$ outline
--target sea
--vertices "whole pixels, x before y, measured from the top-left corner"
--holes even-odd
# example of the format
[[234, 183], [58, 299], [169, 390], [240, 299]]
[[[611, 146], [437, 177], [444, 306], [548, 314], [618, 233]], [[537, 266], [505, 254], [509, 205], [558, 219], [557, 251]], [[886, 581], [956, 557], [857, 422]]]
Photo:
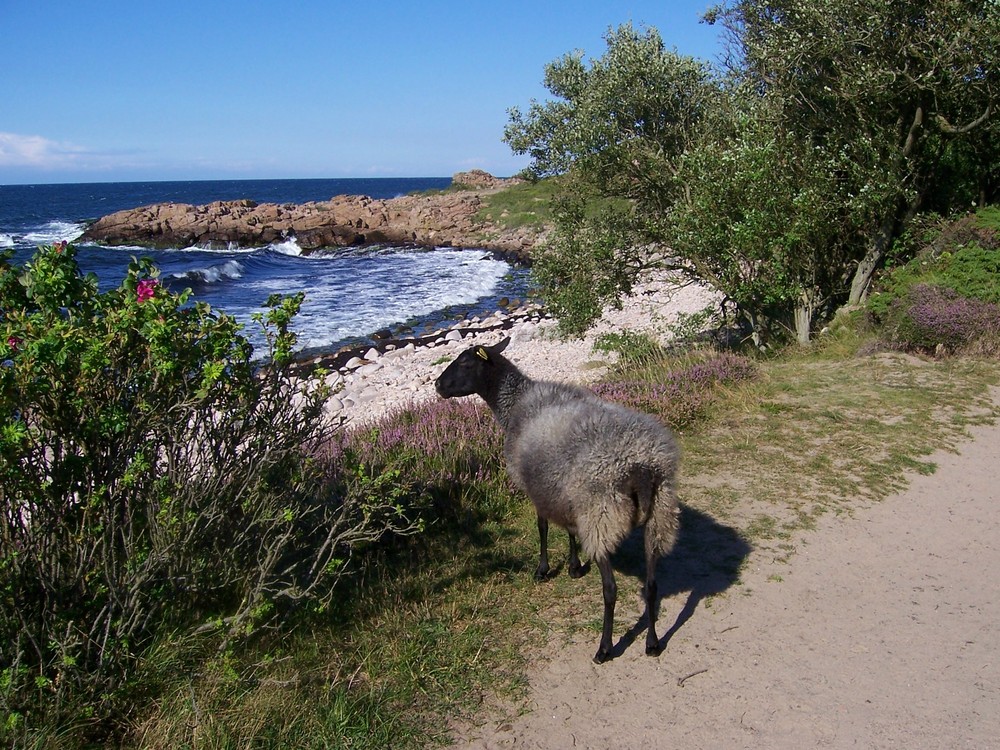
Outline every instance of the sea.
[[0, 185], [0, 250], [13, 247], [15, 263], [23, 265], [39, 246], [65, 241], [76, 244], [81, 271], [95, 273], [103, 291], [120, 285], [132, 257], [150, 257], [160, 272], [160, 281], [173, 291], [192, 290], [192, 298], [233, 315], [244, 324], [244, 334], [259, 349], [264, 341], [253, 318], [269, 295], [305, 292], [305, 300], [293, 326], [302, 354], [321, 353], [372, 342], [374, 334], [388, 332], [394, 337], [429, 334], [463, 317], [489, 314], [505, 299], [526, 298], [529, 286], [529, 271], [481, 248], [423, 248], [396, 246], [355, 247], [314, 251], [305, 256], [293, 239], [257, 249], [232, 245], [225, 248], [179, 247], [157, 250], [139, 247], [112, 247], [76, 242], [89, 222], [119, 210], [165, 202], [204, 204], [214, 201], [243, 199], [280, 204], [325, 201], [337, 195], [364, 195], [383, 200], [413, 192], [448, 187], [451, 178], [369, 178], [250, 180]]

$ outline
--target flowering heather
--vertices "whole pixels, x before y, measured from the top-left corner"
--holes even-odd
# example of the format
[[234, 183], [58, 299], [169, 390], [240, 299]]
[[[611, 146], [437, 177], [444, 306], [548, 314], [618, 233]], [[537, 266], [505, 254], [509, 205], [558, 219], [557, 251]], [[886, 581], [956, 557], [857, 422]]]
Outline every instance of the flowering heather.
[[506, 487], [506, 477], [502, 462], [502, 437], [493, 417], [485, 406], [473, 399], [426, 402], [396, 411], [372, 426], [357, 427], [335, 436], [328, 448], [328, 456], [333, 460], [335, 473], [349, 474], [354, 466], [365, 466], [378, 471], [390, 467], [404, 471], [413, 488], [414, 497], [428, 493], [440, 497], [442, 493], [451, 496], [456, 486], [466, 489], [495, 479]]
[[681, 370], [671, 371], [657, 381], [638, 380], [616, 381], [596, 385], [591, 388], [600, 397], [640, 411], [657, 414], [673, 427], [678, 428], [689, 424], [702, 414], [713, 399], [713, 390], [718, 384], [739, 382], [751, 378], [757, 370], [751, 361], [733, 354], [722, 354], [708, 361], [696, 364]]
[[967, 346], [982, 337], [1000, 335], [1000, 305], [966, 298], [948, 288], [926, 284], [917, 284], [910, 289], [906, 296], [894, 303], [889, 313], [886, 329], [890, 341], [897, 346], [925, 351], [933, 351], [940, 347], [948, 351], [954, 351]]

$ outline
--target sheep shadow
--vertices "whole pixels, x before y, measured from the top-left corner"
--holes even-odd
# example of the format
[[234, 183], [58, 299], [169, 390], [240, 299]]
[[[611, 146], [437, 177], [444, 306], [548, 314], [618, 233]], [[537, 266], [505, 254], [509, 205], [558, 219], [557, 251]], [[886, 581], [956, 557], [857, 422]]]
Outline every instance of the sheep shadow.
[[[695, 613], [699, 604], [707, 597], [724, 592], [738, 580], [741, 567], [751, 552], [751, 546], [736, 529], [720, 523], [706, 513], [681, 504], [678, 539], [671, 552], [660, 559], [656, 574], [658, 593], [656, 605], [660, 623], [665, 623], [661, 605], [663, 600], [687, 592], [685, 603], [673, 623], [659, 641], [658, 651], [662, 652], [673, 637]], [[637, 529], [629, 537], [612, 559], [615, 569], [625, 575], [645, 579], [645, 570], [642, 529]], [[648, 619], [644, 613], [639, 619], [621, 638], [612, 651], [612, 658], [620, 656], [648, 628]]]

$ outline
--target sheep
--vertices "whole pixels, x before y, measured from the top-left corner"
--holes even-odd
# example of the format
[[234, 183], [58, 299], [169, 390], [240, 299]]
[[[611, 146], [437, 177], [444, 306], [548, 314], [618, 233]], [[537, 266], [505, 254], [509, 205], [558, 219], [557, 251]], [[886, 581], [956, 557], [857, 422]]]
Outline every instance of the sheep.
[[532, 380], [501, 354], [510, 337], [491, 347], [477, 345], [461, 353], [435, 381], [435, 389], [443, 399], [478, 394], [491, 409], [504, 434], [504, 455], [509, 475], [536, 507], [541, 552], [535, 578], [542, 581], [550, 575], [546, 543], [550, 521], [569, 532], [569, 574], [576, 579], [586, 572], [579, 559], [579, 548], [596, 563], [602, 577], [604, 612], [601, 640], [594, 661], [599, 664], [611, 658], [613, 622], [618, 588], [609, 558], [635, 527], [644, 526], [646, 577], [643, 593], [648, 624], [645, 653], [654, 657], [661, 651], [655, 629], [657, 597], [656, 566], [658, 559], [672, 549], [680, 522], [674, 481], [681, 453], [672, 433], [653, 417], [604, 401], [588, 390], [570, 384]]

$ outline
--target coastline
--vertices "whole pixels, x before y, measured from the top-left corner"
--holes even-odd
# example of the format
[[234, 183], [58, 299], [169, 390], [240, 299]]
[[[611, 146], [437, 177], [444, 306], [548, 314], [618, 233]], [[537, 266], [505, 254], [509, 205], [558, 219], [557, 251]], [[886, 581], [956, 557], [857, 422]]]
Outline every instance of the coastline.
[[[721, 296], [704, 286], [680, 283], [679, 277], [664, 274], [636, 287], [619, 309], [610, 308], [583, 337], [567, 339], [558, 335], [556, 320], [536, 302], [518, 303], [506, 311], [499, 300], [487, 301], [462, 321], [444, 323], [445, 314], [428, 321], [431, 331], [412, 335], [404, 327], [374, 332], [334, 351], [308, 350], [299, 353], [297, 367], [301, 371], [320, 366], [328, 371], [327, 382], [334, 389], [326, 411], [334, 425], [348, 427], [373, 421], [398, 408], [436, 398], [432, 381], [459, 352], [475, 344], [491, 345], [510, 335], [511, 343], [507, 353], [530, 377], [588, 384], [602, 377], [617, 361], [617, 353], [598, 351], [593, 346], [602, 334], [627, 331], [646, 334], [666, 345], [679, 318], [718, 305]], [[545, 226], [509, 228], [479, 214], [485, 196], [507, 189], [520, 182], [475, 171], [452, 176], [453, 190], [378, 200], [363, 196], [339, 195], [327, 201], [277, 205], [249, 200], [219, 201], [203, 205], [160, 203], [110, 214], [89, 225], [84, 237], [101, 245], [134, 244], [182, 246], [233, 242], [251, 247], [293, 237], [303, 250], [326, 247], [379, 244], [480, 249], [522, 267], [530, 265], [530, 251], [548, 234]]]
[[512, 313], [498, 311], [486, 317], [475, 316], [427, 336], [380, 341], [368, 347], [355, 347], [303, 360], [302, 367], [321, 366], [330, 371], [326, 382], [335, 389], [327, 405], [327, 414], [335, 425], [345, 428], [371, 423], [398, 409], [437, 398], [432, 383], [457, 354], [474, 345], [493, 345], [508, 335], [512, 340], [505, 354], [532, 378], [586, 384], [598, 380], [618, 361], [617, 353], [594, 350], [594, 343], [602, 334], [629, 331], [643, 333], [664, 345], [674, 338], [671, 329], [681, 317], [718, 305], [721, 295], [707, 287], [693, 284], [680, 285], [676, 276], [665, 274], [636, 287], [633, 294], [623, 300], [621, 309], [607, 308], [598, 322], [581, 338], [564, 338], [558, 335], [556, 320], [538, 304], [530, 304]]
[[106, 246], [138, 246], [160, 249], [179, 247], [223, 247], [232, 244], [253, 249], [294, 239], [305, 255], [317, 249], [378, 245], [472, 248], [488, 250], [528, 264], [530, 251], [546, 230], [524, 226], [512, 227], [482, 216], [489, 196], [523, 183], [519, 178], [498, 178], [478, 170], [453, 175], [450, 189], [379, 199], [364, 195], [335, 195], [329, 199], [295, 204], [261, 203], [251, 199], [219, 200], [199, 205], [167, 201], [117, 211], [104, 215], [87, 225], [80, 239]]

